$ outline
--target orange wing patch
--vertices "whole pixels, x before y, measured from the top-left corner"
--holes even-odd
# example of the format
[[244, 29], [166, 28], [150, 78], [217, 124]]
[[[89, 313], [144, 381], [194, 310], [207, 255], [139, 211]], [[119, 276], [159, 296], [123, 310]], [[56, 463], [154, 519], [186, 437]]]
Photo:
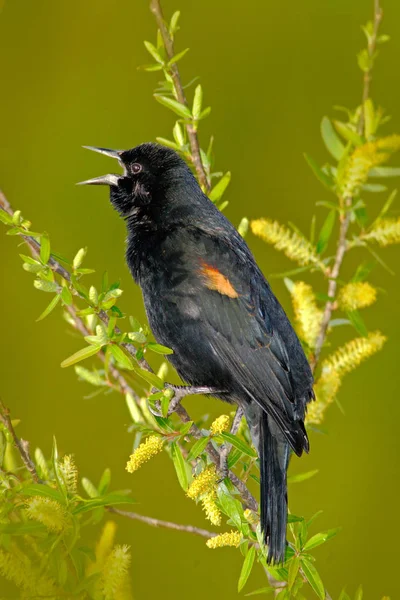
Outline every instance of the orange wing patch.
[[225, 295], [231, 298], [237, 298], [238, 294], [227, 277], [220, 273], [218, 269], [202, 261], [202, 265], [200, 270], [203, 277], [205, 281], [205, 284], [208, 289], [218, 291], [220, 294]]

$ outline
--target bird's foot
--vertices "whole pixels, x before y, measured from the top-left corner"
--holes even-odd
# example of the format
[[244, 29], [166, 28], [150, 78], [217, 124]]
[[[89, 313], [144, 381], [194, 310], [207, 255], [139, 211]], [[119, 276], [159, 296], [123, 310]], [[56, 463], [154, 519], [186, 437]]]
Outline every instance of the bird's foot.
[[[185, 396], [197, 394], [210, 394], [210, 395], [223, 393], [226, 391], [217, 388], [206, 386], [182, 386], [166, 383], [164, 390], [168, 390], [173, 393], [173, 394], [170, 400], [167, 416], [169, 416], [176, 411], [178, 406]], [[153, 407], [149, 407], [149, 409], [155, 416], [162, 417], [161, 406], [160, 402], [158, 400]]]
[[225, 391], [217, 388], [205, 386], [179, 386], [166, 383], [165, 385], [165, 389], [173, 391], [174, 394], [170, 401], [168, 412], [168, 416], [169, 415], [175, 412], [182, 399], [188, 395], [201, 394], [208, 394], [210, 395], [222, 393]]

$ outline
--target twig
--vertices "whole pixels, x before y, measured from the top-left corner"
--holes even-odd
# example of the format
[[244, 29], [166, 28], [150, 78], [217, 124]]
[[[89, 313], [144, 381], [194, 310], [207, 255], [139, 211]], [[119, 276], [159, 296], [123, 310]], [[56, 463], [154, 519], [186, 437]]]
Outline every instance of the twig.
[[[345, 254], [348, 248], [347, 235], [350, 223], [350, 208], [352, 204], [352, 197], [347, 197], [343, 199], [343, 203], [345, 210], [340, 217], [340, 229], [334, 264], [331, 272], [329, 276], [328, 293], [329, 299], [325, 306], [320, 331], [318, 336], [314, 353], [310, 361], [311, 367], [315, 372], [326, 336], [330, 320], [335, 307], [335, 297], [338, 283], [338, 279]], [[372, 35], [368, 41], [368, 55], [372, 59], [376, 49], [376, 45], [379, 26], [382, 20], [383, 12], [380, 4], [380, 0], [374, 0], [374, 12], [373, 31]], [[359, 120], [357, 126], [358, 135], [362, 135], [364, 127], [364, 117], [365, 103], [369, 96], [372, 67], [364, 72], [363, 82], [362, 105]]]
[[33, 480], [37, 483], [41, 481], [39, 477], [34, 464], [30, 456], [29, 447], [29, 442], [25, 440], [18, 438], [16, 434], [10, 417], [10, 413], [8, 408], [4, 404], [0, 398], [0, 421], [9, 432], [13, 440], [15, 446], [19, 452], [22, 460], [31, 475]]
[[[233, 484], [238, 490], [245, 506], [246, 506], [257, 512], [258, 506], [257, 502], [245, 485], [231, 470], [228, 475]], [[137, 400], [138, 396], [117, 368], [113, 367], [111, 373], [120, 386], [122, 394], [129, 393]], [[66, 309], [74, 321], [76, 329], [84, 336], [90, 334], [84, 323], [77, 314], [76, 309], [72, 306], [67, 306]], [[71, 274], [52, 257], [50, 257], [49, 264], [53, 270], [65, 280], [71, 282]], [[21, 234], [20, 235], [36, 255], [40, 253], [40, 242], [30, 236], [27, 230], [27, 235]], [[220, 464], [220, 453], [209, 443], [206, 448], [209, 457], [219, 468]], [[10, 204], [4, 194], [0, 192], [0, 209], [2, 209], [12, 216], [14, 212]], [[183, 422], [193, 421], [186, 410], [182, 405], [178, 405], [175, 412]], [[204, 437], [200, 429], [193, 423], [190, 433], [197, 439]], [[123, 344], [124, 347], [136, 358], [136, 349], [131, 344]], [[108, 316], [103, 310], [97, 315], [104, 323], [108, 324]], [[152, 372], [152, 368], [143, 358], [139, 363], [141, 367]], [[104, 362], [105, 358], [104, 353], [99, 352], [98, 356]]]
[[[211, 186], [202, 162], [199, 143], [196, 130], [191, 123], [185, 123], [191, 149], [192, 161], [200, 184], [206, 191], [210, 190]], [[161, 5], [159, 0], [151, 0], [150, 5], [150, 9], [154, 16], [162, 38], [168, 60], [171, 60], [175, 54], [173, 41], [166, 26]], [[183, 105], [187, 107], [188, 105], [180, 77], [179, 70], [176, 63], [172, 63], [170, 71], [178, 101]]]
[[145, 523], [150, 526], [158, 528], [158, 527], [171, 529], [188, 533], [196, 534], [197, 535], [208, 538], [214, 537], [218, 534], [190, 525], [183, 525], [150, 517], [139, 514], [110, 507], [108, 510], [112, 512], [133, 520], [137, 520]]

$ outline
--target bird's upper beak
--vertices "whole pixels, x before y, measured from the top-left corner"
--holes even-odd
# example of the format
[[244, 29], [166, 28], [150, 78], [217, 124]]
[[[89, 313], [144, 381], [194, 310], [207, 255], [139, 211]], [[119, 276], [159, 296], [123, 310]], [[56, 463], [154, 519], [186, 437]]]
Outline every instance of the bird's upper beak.
[[115, 174], [109, 174], [102, 176], [86, 180], [78, 183], [77, 185], [101, 185], [118, 186], [118, 180], [126, 174], [126, 170], [121, 160], [121, 155], [123, 151], [109, 149], [97, 147], [89, 146], [84, 146], [82, 147], [105, 155], [114, 158], [118, 160], [124, 170], [124, 174], [120, 176]]

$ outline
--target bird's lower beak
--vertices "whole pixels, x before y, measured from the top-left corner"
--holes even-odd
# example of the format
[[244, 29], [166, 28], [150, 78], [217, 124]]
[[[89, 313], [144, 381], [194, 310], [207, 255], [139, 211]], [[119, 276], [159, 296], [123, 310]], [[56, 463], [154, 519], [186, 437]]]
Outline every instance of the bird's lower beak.
[[108, 174], [106, 175], [90, 179], [77, 183], [77, 185], [99, 185], [118, 186], [119, 179], [122, 177], [115, 174]]

